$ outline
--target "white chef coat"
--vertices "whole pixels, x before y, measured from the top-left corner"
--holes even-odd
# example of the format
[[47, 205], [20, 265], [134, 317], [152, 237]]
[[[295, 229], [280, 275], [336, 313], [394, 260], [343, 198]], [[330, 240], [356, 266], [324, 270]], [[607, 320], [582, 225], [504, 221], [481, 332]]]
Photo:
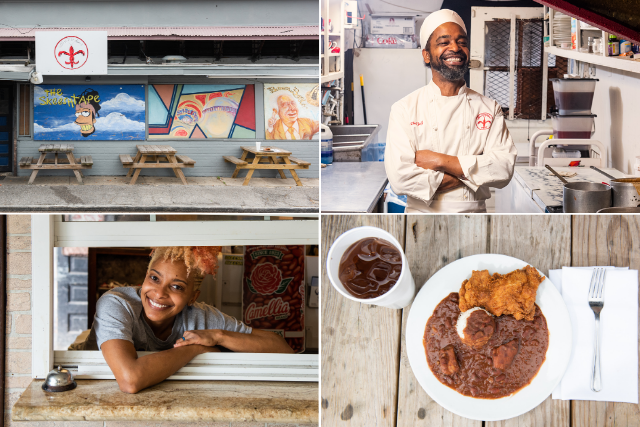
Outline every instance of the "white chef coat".
[[[445, 213], [486, 212], [485, 200], [491, 197], [489, 187], [501, 188], [507, 185], [512, 178], [517, 151], [507, 128], [501, 107], [497, 102], [464, 86], [459, 91], [457, 96], [443, 97], [439, 88], [432, 80], [429, 84], [415, 91], [394, 104], [391, 109], [385, 153], [385, 166], [391, 187], [396, 194], [407, 195], [407, 212], [441, 212]], [[415, 152], [419, 150], [428, 150], [458, 157], [464, 175], [463, 186], [444, 192], [435, 193], [444, 178], [444, 173], [418, 167], [415, 163]]]

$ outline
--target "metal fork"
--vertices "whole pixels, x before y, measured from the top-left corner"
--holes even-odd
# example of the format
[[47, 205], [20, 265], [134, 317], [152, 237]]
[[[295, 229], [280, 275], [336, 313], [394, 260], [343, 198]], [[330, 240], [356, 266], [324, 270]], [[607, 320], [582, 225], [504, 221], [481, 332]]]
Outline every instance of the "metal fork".
[[591, 390], [598, 392], [601, 390], [601, 371], [600, 367], [599, 338], [600, 313], [604, 305], [604, 288], [606, 269], [602, 268], [594, 268], [591, 280], [588, 299], [589, 305], [594, 312], [595, 320], [595, 337], [593, 361], [593, 365], [591, 379]]

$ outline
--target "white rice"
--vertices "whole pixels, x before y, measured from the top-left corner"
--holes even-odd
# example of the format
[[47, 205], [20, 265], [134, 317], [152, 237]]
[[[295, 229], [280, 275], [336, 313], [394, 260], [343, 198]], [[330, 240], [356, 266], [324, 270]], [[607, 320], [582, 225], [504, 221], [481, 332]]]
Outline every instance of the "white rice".
[[487, 314], [491, 316], [489, 312], [480, 307], [474, 307], [460, 314], [456, 324], [457, 332], [461, 339], [464, 339], [464, 330], [467, 324], [467, 320], [471, 313], [477, 310], [484, 310]]

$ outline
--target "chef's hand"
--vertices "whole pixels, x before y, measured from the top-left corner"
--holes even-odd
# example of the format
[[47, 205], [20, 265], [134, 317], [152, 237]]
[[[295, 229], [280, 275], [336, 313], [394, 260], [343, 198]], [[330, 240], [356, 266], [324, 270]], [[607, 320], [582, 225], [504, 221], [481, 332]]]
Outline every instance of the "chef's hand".
[[416, 151], [415, 162], [417, 166], [427, 169], [444, 172], [456, 177], [461, 177], [464, 175], [459, 161], [457, 157], [435, 152], [428, 150], [421, 150]]
[[272, 116], [268, 121], [268, 131], [271, 132], [272, 132], [278, 118], [278, 112], [274, 107]]
[[450, 190], [458, 187], [464, 185], [459, 179], [453, 176], [446, 173], [445, 173], [442, 181], [440, 185], [437, 190], [437, 192], [442, 192]]
[[[183, 335], [184, 339], [178, 339], [174, 345], [175, 348], [179, 347], [191, 345], [198, 344], [209, 347], [213, 347], [219, 344], [220, 339], [219, 330], [211, 329], [213, 330], [203, 330], [185, 331]], [[216, 349], [210, 351], [220, 351]]]

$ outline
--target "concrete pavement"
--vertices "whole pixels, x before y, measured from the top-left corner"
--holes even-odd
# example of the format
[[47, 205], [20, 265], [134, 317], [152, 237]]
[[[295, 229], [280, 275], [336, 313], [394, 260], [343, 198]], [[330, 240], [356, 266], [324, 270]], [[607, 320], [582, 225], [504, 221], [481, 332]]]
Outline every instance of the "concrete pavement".
[[302, 179], [303, 187], [296, 187], [293, 179], [265, 178], [253, 178], [248, 186], [242, 186], [243, 178], [193, 177], [187, 178], [189, 185], [182, 185], [177, 178], [153, 177], [140, 177], [135, 185], [128, 185], [129, 179], [120, 176], [108, 177], [98, 177], [84, 176], [85, 185], [79, 185], [74, 176], [38, 176], [34, 185], [27, 185], [28, 177], [16, 177], [8, 176], [0, 181], [0, 212], [179, 212], [272, 213], [317, 213], [319, 209], [319, 179]]

